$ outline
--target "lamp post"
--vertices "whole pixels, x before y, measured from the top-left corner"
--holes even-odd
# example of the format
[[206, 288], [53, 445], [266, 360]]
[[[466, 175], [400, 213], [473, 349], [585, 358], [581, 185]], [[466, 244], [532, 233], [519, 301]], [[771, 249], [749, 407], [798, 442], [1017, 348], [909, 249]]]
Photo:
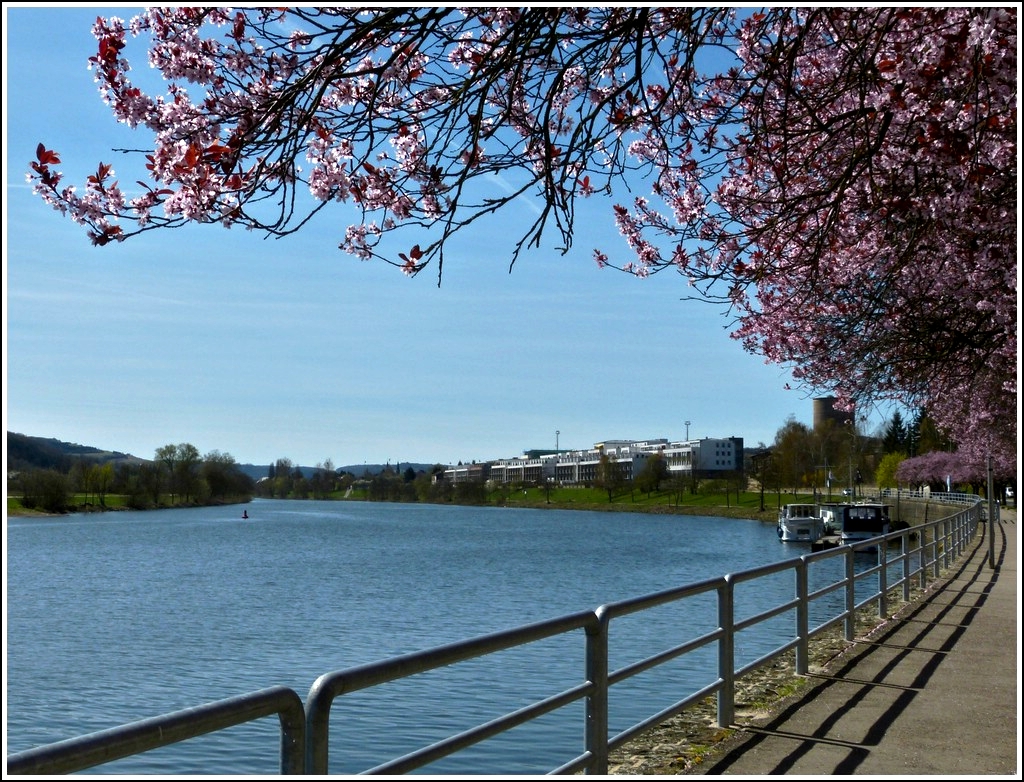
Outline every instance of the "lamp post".
[[831, 493], [832, 476], [827, 457], [824, 460], [825, 481], [827, 492], [827, 502], [831, 503], [832, 498]]
[[765, 470], [767, 458], [770, 458], [768, 453], [762, 452], [752, 456], [752, 461], [759, 485], [760, 503], [759, 512], [765, 512], [764, 497]]
[[686, 427], [686, 438], [685, 438], [688, 442], [689, 438], [689, 428], [691, 423], [692, 422], [688, 420], [684, 422]]
[[552, 482], [557, 481], [559, 458], [559, 442], [560, 430], [556, 430], [556, 447], [552, 465], [552, 474], [545, 476], [546, 500], [547, 504], [550, 504], [550, 491]]
[[848, 456], [848, 484], [850, 491], [851, 501], [855, 503], [857, 493], [854, 478], [854, 457], [856, 453], [858, 444], [857, 441], [857, 427], [855, 417], [847, 421], [850, 428], [850, 450]]
[[997, 505], [994, 500], [994, 489], [992, 456], [988, 453], [987, 458], [987, 501], [988, 503], [987, 514], [989, 546], [988, 559], [990, 569], [995, 569], [994, 531], [995, 519], [997, 512]]

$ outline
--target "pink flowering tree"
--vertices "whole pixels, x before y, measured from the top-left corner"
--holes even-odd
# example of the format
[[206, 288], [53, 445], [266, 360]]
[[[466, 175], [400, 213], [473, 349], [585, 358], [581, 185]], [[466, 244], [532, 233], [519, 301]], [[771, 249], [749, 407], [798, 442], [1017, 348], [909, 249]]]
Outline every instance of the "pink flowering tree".
[[896, 471], [896, 478], [901, 483], [913, 486], [926, 485], [936, 489], [945, 489], [947, 476], [951, 478], [954, 471], [959, 470], [959, 461], [955, 454], [942, 451], [933, 451], [923, 455], [906, 459], [901, 462]]
[[[932, 451], [925, 454], [903, 460], [896, 469], [896, 477], [899, 482], [911, 485], [927, 485], [937, 490], [945, 490], [948, 484], [955, 488], [959, 485], [968, 485], [976, 492], [986, 487], [988, 479], [988, 459], [973, 459], [965, 452]], [[993, 457], [992, 462], [993, 478], [1000, 484], [1013, 480], [1013, 472], [1008, 470], [1010, 465]]]
[[[40, 143], [29, 176], [42, 199], [84, 226], [95, 245], [201, 221], [240, 226], [280, 237], [298, 230], [327, 205], [344, 204], [354, 214], [338, 245], [361, 259], [379, 258], [413, 275], [434, 264], [440, 280], [445, 250], [454, 234], [528, 194], [541, 209], [513, 246], [511, 262], [529, 246], [572, 246], [579, 200], [604, 196], [626, 247], [594, 249], [595, 261], [644, 277], [669, 269], [689, 278], [695, 298], [722, 303], [734, 320], [734, 335], [746, 349], [791, 368], [798, 382], [860, 404], [882, 398], [926, 409], [971, 461], [993, 452], [1016, 469], [1016, 8], [874, 7], [733, 10], [725, 8], [200, 8], [152, 9], [129, 21], [100, 18], [93, 26], [99, 49], [89, 62], [116, 120], [153, 136], [142, 151], [99, 166], [80, 190], [62, 182], [60, 153]], [[158, 95], [134, 78], [127, 49], [138, 38], [163, 81]], [[637, 191], [644, 181], [651, 191], [617, 203], [614, 194]], [[496, 174], [512, 185], [506, 194], [489, 187]]]

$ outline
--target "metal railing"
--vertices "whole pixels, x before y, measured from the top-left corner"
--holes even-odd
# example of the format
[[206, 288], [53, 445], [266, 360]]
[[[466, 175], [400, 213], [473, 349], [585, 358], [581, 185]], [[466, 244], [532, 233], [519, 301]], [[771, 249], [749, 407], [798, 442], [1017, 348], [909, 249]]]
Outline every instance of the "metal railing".
[[949, 505], [973, 505], [981, 501], [975, 494], [952, 492], [934, 492], [927, 490], [881, 489], [879, 495], [885, 499], [902, 499], [921, 502], [931, 502]]
[[8, 756], [7, 774], [68, 774], [276, 714], [281, 722], [281, 775], [293, 775], [305, 773], [305, 715], [302, 701], [292, 689], [281, 686], [275, 686], [247, 694], [233, 697], [48, 745]]
[[[737, 679], [793, 651], [796, 675], [806, 675], [809, 663], [809, 640], [839, 624], [847, 641], [854, 640], [856, 614], [876, 603], [878, 617], [889, 616], [889, 602], [897, 589], [906, 603], [915, 584], [922, 588], [958, 558], [976, 533], [982, 505], [976, 496], [973, 504], [946, 518], [850, 544], [652, 594], [603, 605], [598, 608], [323, 675], [312, 684], [305, 703], [289, 688], [276, 687], [10, 755], [7, 759], [8, 774], [70, 773], [277, 713], [281, 723], [281, 774], [328, 774], [331, 708], [336, 699], [360, 690], [550, 638], [583, 631], [586, 655], [581, 679], [533, 703], [362, 772], [373, 774], [409, 772], [580, 700], [585, 704], [584, 750], [549, 773], [608, 774], [609, 754], [643, 731], [714, 695], [719, 726], [733, 724]], [[616, 618], [714, 593], [717, 607], [715, 628], [616, 670], [609, 670], [609, 628]], [[609, 690], [634, 676], [713, 644], [717, 646], [717, 673], [675, 702], [613, 736], [609, 736]], [[793, 576], [794, 596], [754, 615], [742, 615], [736, 599], [736, 586], [787, 573]], [[754, 660], [737, 665], [735, 643], [738, 633], [777, 618], [794, 617], [789, 638]], [[840, 557], [844, 560], [843, 576], [811, 591], [810, 573], [819, 574], [823, 563]], [[832, 593], [842, 595], [841, 607], [812, 628], [811, 607]], [[855, 556], [877, 551], [877, 562], [856, 573]], [[877, 579], [858, 600], [856, 586]]]

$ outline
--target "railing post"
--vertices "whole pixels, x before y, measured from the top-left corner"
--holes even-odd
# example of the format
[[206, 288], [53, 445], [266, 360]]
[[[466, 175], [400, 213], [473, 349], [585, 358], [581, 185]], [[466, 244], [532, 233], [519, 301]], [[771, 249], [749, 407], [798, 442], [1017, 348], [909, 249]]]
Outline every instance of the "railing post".
[[718, 659], [719, 677], [722, 681], [722, 686], [717, 696], [717, 721], [719, 726], [723, 727], [733, 724], [735, 708], [734, 614], [734, 586], [731, 576], [727, 575], [722, 584], [717, 590], [718, 598], [718, 624], [722, 635], [718, 645]]
[[964, 553], [964, 527], [961, 523], [962, 512], [955, 515], [950, 523], [952, 525], [953, 543], [955, 554], [954, 559], [959, 559]]
[[919, 528], [920, 541], [919, 546], [919, 588], [924, 591], [927, 587], [928, 549], [928, 526], [925, 524]]
[[809, 667], [809, 654], [808, 645], [809, 623], [808, 586], [808, 566], [805, 558], [801, 557], [796, 567], [796, 590], [798, 602], [796, 612], [796, 631], [798, 640], [796, 650], [796, 675], [806, 675]]
[[586, 699], [585, 747], [593, 759], [587, 768], [587, 774], [607, 775], [609, 758], [608, 741], [609, 708], [608, 673], [609, 616], [605, 607], [601, 606], [595, 612], [597, 622], [586, 628], [586, 678], [593, 686], [593, 691]]
[[888, 600], [887, 599], [888, 580], [887, 575], [887, 541], [883, 539], [879, 544], [877, 548], [877, 559], [879, 567], [878, 583], [879, 589], [879, 595], [877, 603], [878, 615], [879, 619], [884, 619], [888, 616], [887, 607]]
[[304, 712], [301, 701], [296, 693], [295, 697], [298, 707], [293, 711], [280, 711], [279, 718], [281, 729], [281, 751], [280, 772], [282, 776], [303, 775], [306, 771], [306, 744]]
[[321, 676], [312, 685], [305, 704], [306, 724], [306, 769], [308, 774], [317, 775], [328, 775], [329, 721], [333, 693], [327, 691], [327, 676]]
[[909, 530], [904, 530], [900, 539], [902, 558], [903, 601], [906, 603], [910, 601], [911, 591], [910, 558], [911, 534]]
[[951, 526], [948, 519], [944, 519], [942, 523], [944, 544], [943, 547], [943, 569], [947, 569], [951, 566], [952, 556], [951, 550], [954, 543], [951, 533]]
[[855, 637], [855, 609], [856, 601], [855, 588], [856, 584], [855, 580], [854, 555], [853, 547], [849, 547], [845, 554], [846, 588], [845, 627], [845, 640], [849, 641], [853, 641]]

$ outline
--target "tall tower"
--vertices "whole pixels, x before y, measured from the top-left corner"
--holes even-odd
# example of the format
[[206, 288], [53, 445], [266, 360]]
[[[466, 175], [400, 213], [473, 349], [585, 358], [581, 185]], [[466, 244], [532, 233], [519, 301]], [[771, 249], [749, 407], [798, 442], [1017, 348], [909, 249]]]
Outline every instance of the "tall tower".
[[832, 396], [813, 398], [813, 429], [819, 429], [827, 421], [833, 421], [836, 426], [844, 426], [849, 422], [855, 420], [855, 410], [841, 410], [835, 408], [836, 397]]

